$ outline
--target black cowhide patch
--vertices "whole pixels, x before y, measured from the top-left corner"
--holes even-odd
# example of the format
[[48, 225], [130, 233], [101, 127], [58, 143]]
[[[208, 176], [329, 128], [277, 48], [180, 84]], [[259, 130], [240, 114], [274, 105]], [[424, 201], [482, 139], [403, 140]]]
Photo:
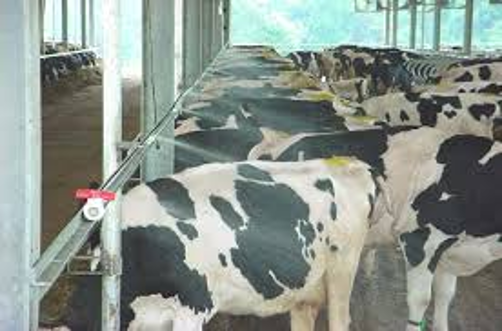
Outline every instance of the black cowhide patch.
[[190, 198], [188, 189], [181, 183], [171, 178], [161, 178], [146, 184], [151, 189], [154, 191], [160, 204], [164, 207], [167, 213], [179, 220], [188, 220], [195, 219], [194, 201]]
[[332, 220], [335, 221], [337, 220], [337, 206], [335, 202], [332, 202], [331, 204], [330, 211], [330, 215]]
[[406, 258], [409, 264], [414, 267], [418, 266], [425, 258], [425, 251], [424, 246], [430, 235], [431, 231], [429, 228], [420, 228], [412, 232], [409, 232], [401, 234], [400, 240], [403, 244]]
[[320, 179], [316, 181], [315, 186], [318, 189], [324, 192], [328, 192], [330, 194], [334, 197], [335, 195], [334, 188], [331, 180], [329, 179]]
[[491, 68], [490, 70], [489, 66], [484, 65], [486, 66], [481, 66], [479, 69], [479, 77], [481, 80], [486, 81], [490, 80], [490, 79], [492, 75]]
[[483, 116], [489, 118], [490, 118], [495, 114], [496, 108], [495, 104], [486, 103], [484, 104], [473, 104], [468, 107], [469, 112], [476, 120], [480, 121]]
[[[138, 228], [129, 228], [122, 233], [123, 244], [123, 274], [122, 278], [123, 290], [122, 297], [131, 301], [136, 297], [156, 294], [160, 294], [164, 297], [178, 296], [182, 304], [198, 313], [207, 312], [213, 309], [214, 305], [209, 291], [206, 277], [198, 272], [194, 267], [189, 265], [185, 262], [186, 254], [185, 246], [173, 230], [165, 227], [150, 226]], [[129, 308], [130, 302], [123, 302], [123, 309]]]
[[246, 164], [241, 164], [237, 166], [237, 173], [242, 177], [248, 179], [266, 182], [272, 182], [274, 181], [270, 174], [266, 171], [252, 165]]
[[466, 71], [465, 73], [455, 79], [454, 82], [470, 82], [474, 80], [474, 78], [472, 74], [471, 73]]
[[244, 221], [240, 214], [236, 211], [230, 202], [224, 198], [212, 195], [210, 198], [210, 202], [213, 208], [220, 214], [221, 218], [232, 230], [236, 230], [240, 228], [240, 227], [244, 225]]
[[492, 83], [494, 84], [490, 84], [484, 87], [479, 90], [480, 93], [499, 94], [502, 94], [502, 84], [498, 84]]
[[433, 273], [434, 273], [441, 258], [445, 251], [458, 241], [458, 238], [450, 238], [442, 242], [436, 250], [428, 265], [428, 269]]
[[[315, 231], [309, 220], [309, 207], [297, 193], [288, 186], [283, 184], [272, 185], [258, 182], [237, 180], [235, 184], [236, 197], [249, 219], [246, 229], [236, 231], [235, 236], [238, 247], [231, 250], [232, 261], [257, 292], [267, 299], [277, 298], [285, 291], [283, 286], [293, 289], [298, 289], [305, 285], [306, 279], [310, 271], [310, 265], [303, 253], [310, 245], [315, 237]], [[302, 224], [300, 232], [304, 238], [299, 238], [297, 231], [300, 224]]]
[[438, 163], [444, 167], [439, 181], [431, 185], [421, 192], [413, 202], [412, 206], [417, 212], [417, 218], [420, 225], [432, 224], [436, 228], [448, 235], [458, 235], [464, 232], [469, 235], [480, 237], [502, 233], [502, 196], [500, 192], [500, 184], [502, 180], [502, 153], [495, 154], [483, 164], [479, 163], [491, 149], [494, 142], [488, 138], [466, 135], [459, 135], [446, 140], [441, 145], [436, 158]]
[[193, 240], [197, 238], [198, 236], [198, 232], [196, 228], [191, 224], [184, 222], [180, 221], [176, 223], [176, 224], [181, 233], [183, 233], [189, 240]]
[[406, 122], [410, 120], [410, 118], [408, 114], [407, 114], [405, 110], [401, 110], [400, 113], [400, 118], [402, 122]]

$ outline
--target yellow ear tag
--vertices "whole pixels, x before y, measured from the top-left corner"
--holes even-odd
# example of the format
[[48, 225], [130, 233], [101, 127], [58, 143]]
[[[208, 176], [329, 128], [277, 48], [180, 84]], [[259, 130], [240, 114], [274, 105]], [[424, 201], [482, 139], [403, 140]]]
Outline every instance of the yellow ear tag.
[[343, 167], [348, 165], [352, 162], [352, 158], [348, 157], [338, 156], [334, 156], [332, 157], [324, 160], [324, 161], [328, 166], [333, 167]]

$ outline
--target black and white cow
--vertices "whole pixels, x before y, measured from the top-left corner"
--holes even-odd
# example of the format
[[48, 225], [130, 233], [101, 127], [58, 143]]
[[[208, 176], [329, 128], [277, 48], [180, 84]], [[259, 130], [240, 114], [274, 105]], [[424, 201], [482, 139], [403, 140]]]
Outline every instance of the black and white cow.
[[470, 135], [456, 135], [432, 128], [420, 128], [397, 133], [375, 130], [329, 134], [313, 134], [294, 136], [282, 144], [253, 157], [284, 161], [301, 160], [321, 157], [325, 155], [347, 155], [354, 156], [369, 163], [380, 176], [379, 183], [380, 193], [377, 199], [367, 245], [396, 242], [400, 244], [406, 262], [409, 315], [408, 331], [423, 330], [423, 318], [434, 288], [435, 311], [434, 316], [434, 330], [448, 331], [448, 308], [455, 293], [456, 277], [472, 275], [494, 261], [502, 258], [502, 196], [499, 192], [499, 184], [502, 180], [502, 144], [487, 138]]
[[369, 98], [369, 84], [368, 79], [364, 78], [357, 78], [353, 79], [350, 79], [333, 82], [328, 83], [331, 92], [340, 97], [346, 99], [360, 103]]
[[320, 52], [310, 51], [297, 51], [289, 53], [286, 57], [291, 60], [292, 60], [295, 65], [300, 69], [304, 71], [308, 72], [312, 74], [316, 77], [321, 78], [324, 72], [320, 66], [322, 62], [321, 59], [322, 55]]
[[432, 93], [480, 93], [497, 95], [502, 96], [502, 82], [497, 82], [483, 81], [481, 82], [467, 82], [451, 84], [443, 84], [431, 86], [424, 86], [424, 91]]
[[[368, 165], [351, 158], [331, 158], [300, 163], [250, 162], [206, 165], [136, 187], [124, 196], [121, 207], [123, 272], [122, 277], [121, 312], [122, 330], [171, 330], [173, 325], [175, 331], [198, 331], [217, 311], [238, 315], [253, 314], [261, 317], [290, 311], [292, 331], [313, 331], [319, 308], [327, 304], [329, 331], [348, 330], [350, 321], [349, 304], [351, 290], [375, 200], [376, 186]], [[72, 331], [92, 331], [100, 329], [100, 278], [82, 278], [62, 322]]]
[[443, 84], [463, 82], [469, 82], [488, 81], [497, 82], [502, 80], [502, 62], [495, 62], [493, 63], [483, 64], [478, 64], [467, 67], [459, 67], [451, 69], [442, 74], [440, 82]]
[[[355, 108], [353, 106], [345, 107], [345, 111], [372, 116], [390, 125], [406, 125], [435, 127], [452, 132], [460, 132], [492, 137], [495, 123], [502, 117], [502, 98], [495, 96], [473, 93], [456, 94], [423, 92], [425, 93], [396, 93], [368, 99]], [[344, 106], [338, 104], [335, 108], [340, 112]]]

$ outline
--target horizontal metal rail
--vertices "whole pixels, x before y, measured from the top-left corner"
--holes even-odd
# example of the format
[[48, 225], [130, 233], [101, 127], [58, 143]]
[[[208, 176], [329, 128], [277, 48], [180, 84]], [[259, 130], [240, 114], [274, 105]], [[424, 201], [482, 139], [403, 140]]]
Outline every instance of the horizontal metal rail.
[[40, 56], [40, 59], [44, 59], [60, 57], [73, 55], [91, 52], [94, 52], [99, 49], [97, 48], [86, 48], [88, 49], [84, 49], [75, 51], [61, 52], [52, 54], [48, 54]]
[[[41, 257], [35, 264], [33, 270], [34, 277], [33, 286], [36, 291], [35, 299], [41, 300], [64, 270], [67, 264], [78, 252], [83, 246], [100, 222], [90, 222], [83, 217], [82, 209], [80, 209], [72, 218], [67, 225], [45, 251]], [[142, 137], [133, 146], [126, 157], [117, 170], [99, 189], [104, 190], [118, 192], [130, 178], [141, 163], [147, 151], [155, 142], [166, 127], [174, 122], [177, 117], [182, 111], [181, 106], [182, 102], [204, 78], [210, 70], [216, 59], [227, 48], [226, 44], [194, 84], [182, 93], [178, 97], [170, 108], [169, 112], [160, 120], [152, 130]]]

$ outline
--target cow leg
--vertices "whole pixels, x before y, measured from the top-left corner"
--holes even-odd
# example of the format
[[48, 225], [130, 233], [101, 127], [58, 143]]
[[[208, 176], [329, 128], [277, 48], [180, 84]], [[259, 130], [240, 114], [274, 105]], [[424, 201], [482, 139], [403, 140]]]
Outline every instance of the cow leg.
[[349, 245], [334, 252], [329, 252], [334, 256], [328, 257], [326, 281], [328, 308], [329, 331], [348, 331], [350, 323], [350, 299], [353, 286], [366, 235], [366, 231], [352, 239]]
[[434, 303], [435, 307], [434, 312], [434, 318], [433, 331], [448, 331], [448, 316], [450, 304], [455, 294], [457, 281], [457, 277], [456, 276], [439, 269], [435, 273], [433, 286], [434, 296]]
[[316, 320], [319, 312], [319, 307], [311, 305], [305, 304], [296, 306], [290, 313], [291, 323], [291, 331], [314, 331], [315, 327]]
[[425, 313], [430, 301], [432, 287], [433, 275], [427, 268], [427, 263], [422, 263], [420, 266], [412, 268], [410, 266], [407, 271], [407, 300], [409, 312], [407, 331], [422, 331], [420, 324], [424, 317]]

